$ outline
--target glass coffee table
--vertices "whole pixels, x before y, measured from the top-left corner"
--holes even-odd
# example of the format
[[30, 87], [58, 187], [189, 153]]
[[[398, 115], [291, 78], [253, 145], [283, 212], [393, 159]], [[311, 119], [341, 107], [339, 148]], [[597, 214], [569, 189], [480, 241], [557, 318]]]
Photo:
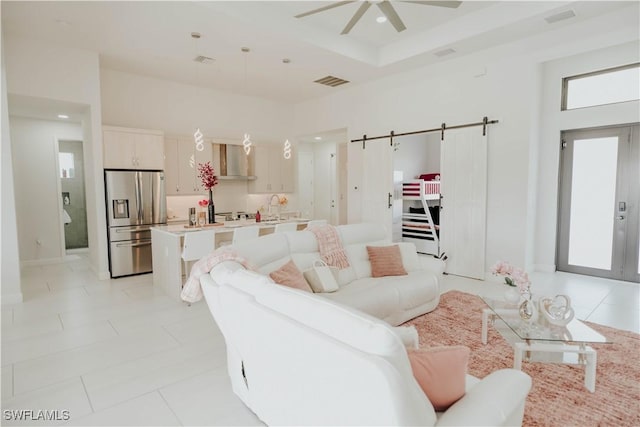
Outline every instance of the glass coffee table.
[[514, 349], [514, 369], [521, 370], [522, 361], [549, 363], [576, 364], [585, 366], [585, 387], [591, 392], [595, 391], [597, 355], [595, 350], [587, 344], [600, 343], [604, 344], [611, 343], [608, 339], [579, 320], [574, 318], [565, 326], [554, 326], [543, 320], [532, 322], [521, 319], [517, 304], [512, 304], [499, 299], [481, 296], [482, 300], [489, 306], [482, 311], [482, 343], [487, 344], [488, 327], [490, 323]]

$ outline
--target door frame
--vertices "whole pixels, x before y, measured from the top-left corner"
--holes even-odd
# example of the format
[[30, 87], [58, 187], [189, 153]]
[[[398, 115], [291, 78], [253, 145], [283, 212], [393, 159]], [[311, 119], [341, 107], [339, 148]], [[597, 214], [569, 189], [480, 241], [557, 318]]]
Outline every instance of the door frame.
[[[568, 264], [569, 224], [571, 193], [570, 181], [572, 168], [565, 168], [565, 162], [573, 160], [573, 151], [565, 150], [567, 134], [576, 133], [591, 133], [617, 129], [619, 133], [626, 133], [625, 129], [629, 129], [629, 149], [627, 155], [640, 159], [638, 137], [639, 139], [640, 123], [626, 123], [613, 125], [565, 130], [561, 131], [558, 182], [557, 224], [556, 235], [556, 249], [555, 260], [558, 271], [625, 281], [640, 282], [640, 275], [636, 272], [624, 271], [623, 266], [628, 263], [638, 262], [638, 243], [633, 247], [631, 241], [626, 241], [623, 248], [616, 249], [615, 240], [612, 249], [612, 265], [610, 270], [579, 266], [572, 266]], [[616, 177], [616, 192], [612, 209], [612, 215], [618, 215], [616, 204], [623, 195], [628, 200], [632, 194], [640, 194], [640, 184], [634, 181], [633, 177], [629, 177], [628, 188], [625, 195], [620, 193], [621, 177], [619, 171]], [[627, 201], [627, 213], [628, 217], [638, 216], [640, 207]], [[638, 220], [630, 223], [625, 234], [638, 236]], [[620, 158], [624, 155], [619, 149], [618, 154], [618, 167], [627, 168], [626, 164], [620, 164]], [[611, 233], [615, 233], [615, 223]]]

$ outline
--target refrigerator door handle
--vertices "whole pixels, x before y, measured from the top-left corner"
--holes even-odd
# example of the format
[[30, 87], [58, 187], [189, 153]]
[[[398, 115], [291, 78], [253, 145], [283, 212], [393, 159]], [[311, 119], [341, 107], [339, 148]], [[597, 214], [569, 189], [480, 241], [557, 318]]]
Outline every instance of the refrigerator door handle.
[[116, 247], [136, 247], [147, 246], [151, 245], [151, 241], [145, 241], [147, 242], [135, 243], [120, 243], [116, 244]]
[[143, 231], [148, 231], [152, 228], [149, 226], [139, 226], [141, 227], [123, 228], [119, 228], [115, 229], [115, 233], [127, 233]]
[[135, 185], [136, 209], [137, 217], [137, 222], [140, 223], [142, 222], [143, 214], [142, 200], [142, 196], [141, 192], [142, 190], [141, 175], [137, 170], [134, 177]]

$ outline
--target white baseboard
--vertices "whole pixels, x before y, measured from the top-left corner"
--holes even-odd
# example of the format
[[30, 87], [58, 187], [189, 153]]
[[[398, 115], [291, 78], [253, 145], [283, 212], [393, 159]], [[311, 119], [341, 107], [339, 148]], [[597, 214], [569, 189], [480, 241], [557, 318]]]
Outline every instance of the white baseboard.
[[556, 265], [554, 264], [548, 264], [550, 265], [544, 264], [534, 264], [534, 271], [550, 273], [556, 272]]
[[104, 271], [99, 271], [92, 265], [90, 265], [90, 268], [93, 273], [97, 276], [99, 280], [108, 280], [111, 278], [110, 273], [108, 270]]
[[56, 264], [65, 262], [65, 257], [58, 257], [56, 258], [49, 258], [45, 259], [31, 260], [21, 261], [20, 265], [23, 267], [36, 266]]
[[7, 295], [2, 295], [2, 305], [11, 305], [18, 304], [23, 302], [23, 295], [20, 291], [20, 293], [16, 293]]

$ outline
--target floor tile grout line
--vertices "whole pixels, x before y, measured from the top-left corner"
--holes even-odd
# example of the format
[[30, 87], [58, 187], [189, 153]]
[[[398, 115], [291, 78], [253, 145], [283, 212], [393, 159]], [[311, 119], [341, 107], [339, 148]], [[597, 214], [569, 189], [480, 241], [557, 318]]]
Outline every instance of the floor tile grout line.
[[[56, 351], [42, 355], [22, 360], [10, 362], [13, 363], [21, 363], [34, 361], [42, 358], [47, 357], [53, 356], [61, 353], [68, 352], [84, 348], [93, 345], [97, 344], [116, 338], [121, 338], [118, 334], [114, 337], [108, 337], [104, 339], [97, 341], [65, 349]], [[51, 333], [43, 333], [28, 339], [35, 338], [44, 335], [48, 335]], [[71, 329], [67, 329], [66, 331], [73, 330]], [[61, 330], [56, 332], [62, 332]]]
[[93, 404], [90, 397], [85, 383], [82, 375], [80, 375], [80, 380], [83, 386], [83, 388], [87, 397], [87, 399], [91, 408], [93, 414], [94, 413], [96, 412], [94, 408]]
[[[105, 366], [75, 375], [64, 378], [49, 384], [39, 386], [35, 388], [20, 393], [20, 395], [30, 393], [67, 381], [76, 377], [86, 375], [94, 372], [99, 370], [108, 369], [121, 364], [129, 362], [130, 360], [111, 363]], [[147, 354], [143, 355], [131, 360], [138, 360], [142, 358], [167, 351], [169, 349], [160, 349]], [[67, 350], [50, 354], [54, 354], [60, 353], [71, 350], [68, 350]], [[49, 355], [37, 357], [39, 358], [43, 357], [47, 357]], [[29, 359], [29, 361], [38, 359]], [[13, 397], [16, 397], [15, 392]], [[16, 363], [22, 363], [21, 361]], [[177, 348], [175, 347], [169, 347], [172, 348]]]
[[112, 324], [111, 320], [107, 320], [107, 322], [111, 327], [119, 338], [120, 337], [123, 335], [115, 328], [116, 327]]
[[156, 391], [172, 413], [176, 419], [178, 421], [179, 425], [184, 426], [184, 424], [180, 418], [175, 412], [160, 390], [160, 388], [159, 388], [154, 391]]

